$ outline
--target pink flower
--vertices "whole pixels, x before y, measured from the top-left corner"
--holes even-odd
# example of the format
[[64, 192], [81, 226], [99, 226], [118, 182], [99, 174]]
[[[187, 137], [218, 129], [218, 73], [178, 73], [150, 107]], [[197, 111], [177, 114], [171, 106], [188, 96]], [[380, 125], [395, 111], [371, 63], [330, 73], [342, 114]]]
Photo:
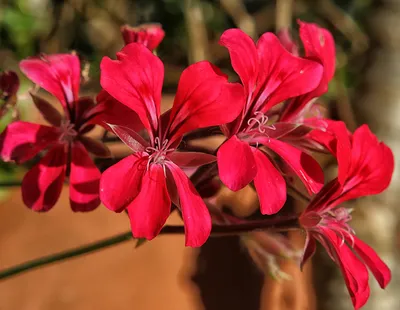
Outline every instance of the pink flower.
[[190, 66], [182, 73], [172, 109], [160, 115], [161, 94], [164, 72], [164, 68], [161, 60], [140, 44], [132, 43], [125, 46], [117, 55], [118, 60], [112, 60], [106, 57], [101, 62], [101, 86], [115, 99], [136, 112], [148, 134], [148, 142], [130, 128], [109, 124], [122, 141], [132, 149], [133, 153], [105, 171], [101, 179], [100, 188], [101, 201], [111, 210], [118, 212], [127, 209], [134, 237], [152, 239], [159, 233], [171, 211], [171, 201], [181, 210], [185, 227], [186, 245], [195, 247], [200, 246], [207, 240], [211, 229], [211, 222], [208, 209], [190, 181], [180, 167], [195, 167], [215, 161], [215, 157], [208, 154], [176, 151], [184, 134], [194, 129], [222, 124], [233, 120], [240, 112], [243, 93], [241, 85], [228, 83], [227, 78], [216, 67], [205, 61]]
[[[289, 133], [294, 132], [304, 135], [311, 129], [301, 128], [296, 124], [270, 124], [276, 117], [276, 113], [273, 109], [276, 105], [289, 98], [299, 96], [312, 91], [319, 85], [323, 71], [321, 64], [311, 60], [299, 58], [286, 51], [274, 34], [266, 32], [255, 45], [251, 38], [239, 29], [231, 29], [224, 32], [219, 42], [228, 48], [233, 67], [241, 79], [246, 97], [242, 113], [230, 124], [221, 127], [228, 139], [220, 148], [217, 155], [220, 178], [225, 185], [232, 190], [237, 191], [253, 181], [258, 193], [262, 214], [272, 214], [278, 212], [286, 201], [286, 183], [281, 173], [271, 160], [271, 151], [279, 155], [286, 163], [301, 179], [311, 194], [319, 191], [323, 184], [323, 172], [317, 163], [311, 156], [292, 146], [290, 141], [284, 142], [280, 140]], [[268, 149], [258, 148], [259, 144], [264, 146]]]
[[351, 137], [342, 122], [331, 123], [331, 129], [335, 134], [335, 138], [330, 144], [332, 152], [337, 156], [339, 167], [338, 177], [326, 185], [313, 199], [300, 217], [300, 223], [307, 232], [306, 243], [303, 258], [303, 263], [314, 254], [317, 240], [324, 246], [330, 256], [340, 267], [345, 279], [355, 309], [362, 307], [368, 299], [369, 295], [368, 274], [367, 267], [369, 268], [382, 288], [386, 287], [391, 278], [390, 270], [386, 265], [370, 247], [355, 236], [353, 231], [348, 223], [351, 219], [350, 210], [339, 206], [342, 202], [356, 198], [380, 193], [387, 188], [390, 182], [394, 168], [394, 158], [390, 149], [383, 143], [378, 141], [366, 125], [360, 126]]
[[80, 62], [77, 56], [69, 54], [56, 54], [54, 55], [43, 55], [38, 58], [31, 58], [21, 61], [20, 68], [31, 80], [55, 96], [63, 106], [64, 115], [60, 114], [51, 104], [36, 95], [31, 94], [35, 104], [45, 119], [51, 126], [42, 125], [20, 121], [10, 124], [0, 136], [0, 156], [5, 161], [14, 161], [18, 163], [22, 163], [32, 158], [42, 150], [48, 149], [47, 153], [25, 176], [22, 183], [22, 194], [24, 203], [30, 208], [36, 211], [47, 211], [53, 207], [59, 198], [67, 171], [69, 172], [70, 190], [70, 203], [73, 211], [89, 211], [94, 209], [100, 204], [99, 189], [100, 172], [89, 156], [88, 151], [100, 156], [106, 156], [110, 153], [107, 148], [97, 141], [83, 135], [93, 129], [93, 125], [88, 123], [91, 117], [91, 110], [94, 106], [93, 99], [85, 97], [78, 98], [80, 79]]
[[143, 24], [136, 27], [132, 27], [128, 25], [121, 26], [121, 31], [124, 41], [126, 45], [130, 43], [139, 43], [145, 46], [151, 51], [155, 50], [164, 38], [165, 33], [160, 24], [152, 23], [147, 24]]
[[9, 108], [15, 105], [16, 101], [16, 94], [19, 88], [20, 83], [18, 76], [15, 72], [11, 71], [5, 71], [0, 73], [0, 118], [7, 112]]

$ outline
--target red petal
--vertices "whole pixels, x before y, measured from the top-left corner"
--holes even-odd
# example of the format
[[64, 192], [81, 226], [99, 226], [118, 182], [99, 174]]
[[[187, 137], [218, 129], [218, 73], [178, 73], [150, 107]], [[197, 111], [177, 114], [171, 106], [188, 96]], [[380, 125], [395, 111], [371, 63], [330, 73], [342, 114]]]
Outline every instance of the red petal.
[[216, 156], [209, 154], [197, 152], [174, 152], [169, 155], [168, 154], [168, 158], [176, 164], [181, 167], [197, 167], [214, 162], [217, 159]]
[[302, 40], [307, 58], [323, 65], [323, 71], [322, 78], [318, 86], [313, 90], [292, 100], [285, 109], [281, 118], [282, 121], [289, 121], [298, 115], [312, 99], [318, 97], [327, 92], [329, 83], [334, 76], [335, 68], [335, 44], [331, 33], [327, 30], [318, 26], [318, 25], [310, 23], [306, 23], [299, 21], [300, 29], [300, 36]]
[[177, 166], [171, 162], [167, 162], [166, 164], [173, 177], [179, 194], [180, 206], [185, 227], [185, 233], [186, 237], [185, 246], [199, 247], [205, 243], [209, 236], [211, 231], [211, 218], [208, 210], [204, 202], [197, 192], [193, 185], [183, 171]]
[[310, 194], [319, 192], [322, 187], [324, 183], [324, 175], [322, 170], [318, 163], [309, 155], [288, 144], [274, 139], [265, 138], [256, 138], [259, 142], [270, 148], [281, 157], [285, 160], [285, 161], [291, 168], [299, 177], [302, 181]]
[[152, 51], [157, 48], [163, 39], [165, 35], [161, 25], [156, 23], [150, 23], [148, 24], [143, 24], [137, 27], [130, 27], [129, 25], [125, 25], [121, 27], [121, 31], [125, 44], [134, 43], [138, 43], [142, 44], [148, 48]]
[[369, 277], [367, 268], [365, 266], [342, 240], [338, 237], [336, 233], [329, 229], [323, 229], [323, 236], [327, 238], [333, 247], [327, 248], [328, 252], [332, 253], [331, 249], [333, 249], [335, 253], [336, 262], [340, 267], [345, 279], [346, 285], [348, 289], [355, 309], [361, 308], [367, 301], [370, 293], [368, 279]]
[[260, 111], [264, 113], [277, 104], [287, 99], [301, 95], [314, 90], [318, 85], [322, 76], [323, 67], [317, 62], [297, 57], [289, 53], [281, 44], [276, 36], [271, 33], [265, 33], [259, 40], [257, 44], [257, 48], [260, 65], [263, 69], [260, 73], [257, 80], [257, 88], [254, 93], [259, 96], [252, 112]]
[[109, 209], [116, 212], [122, 212], [136, 197], [139, 194], [142, 178], [146, 170], [147, 159], [134, 154], [123, 159], [103, 172], [100, 182], [100, 198], [103, 204]]
[[85, 148], [81, 143], [77, 142], [72, 145], [72, 148], [70, 182], [70, 202], [72, 210], [76, 212], [79, 211], [83, 212], [87, 211], [91, 211], [98, 207], [100, 203], [99, 192], [99, 184], [101, 173], [93, 162]]
[[185, 133], [191, 130], [211, 126], [221, 125], [232, 121], [239, 115], [243, 108], [244, 102], [244, 95], [242, 86], [236, 83], [228, 83], [227, 77], [221, 73], [219, 69], [206, 61], [202, 61], [188, 67], [183, 72], [180, 79], [177, 92], [171, 112], [169, 134], [170, 140], [174, 140], [179, 138]]
[[363, 125], [355, 131], [352, 141], [352, 151], [350, 160], [351, 162], [346, 177], [343, 192], [345, 193], [335, 201], [335, 206], [345, 201], [363, 196], [379, 194], [389, 186], [393, 174], [394, 166], [394, 157], [392, 152], [384, 143], [380, 143], [376, 137], [369, 129], [367, 125]]
[[246, 93], [250, 93], [255, 86], [259, 68], [259, 65], [256, 47], [252, 39], [240, 29], [228, 29], [221, 36], [219, 43], [227, 48], [230, 55], [232, 66], [237, 74], [238, 74], [246, 90]]
[[[381, 288], [385, 288], [391, 280], [391, 272], [387, 265], [383, 262], [374, 250], [358, 238], [353, 235], [354, 241], [354, 249], [371, 271], [375, 277]], [[347, 241], [350, 242], [351, 240]]]
[[158, 121], [160, 114], [161, 91], [163, 82], [164, 72], [164, 68], [161, 60], [150, 52], [147, 48], [140, 44], [136, 43], [132, 43], [127, 45], [117, 54], [118, 60], [112, 60], [108, 57], [104, 57], [101, 63], [101, 85], [110, 95], [136, 112], [144, 125], [151, 133], [155, 132], [158, 127]]
[[60, 134], [57, 128], [26, 122], [19, 121], [9, 124], [0, 136], [0, 155], [3, 161], [14, 161], [19, 164], [24, 162], [32, 158], [40, 151], [52, 143], [57, 142]]
[[165, 223], [170, 213], [171, 205], [171, 201], [168, 194], [164, 172], [162, 165], [155, 164], [151, 164], [148, 170], [144, 173], [141, 184], [140, 191], [136, 198], [131, 202], [127, 208], [130, 220], [132, 232], [135, 238], [145, 238], [150, 240], [157, 236]]
[[280, 172], [277, 170], [264, 153], [255, 148], [252, 148], [257, 168], [257, 173], [254, 179], [254, 182], [260, 202], [261, 213], [269, 215], [277, 213], [282, 208], [286, 201], [286, 183]]
[[335, 70], [335, 43], [331, 33], [327, 30], [318, 26], [318, 25], [311, 23], [307, 23], [299, 21], [300, 29], [300, 36], [304, 46], [306, 57], [320, 62], [323, 66], [323, 77], [318, 87], [313, 92], [313, 97], [318, 97], [327, 91], [329, 81], [333, 78]]
[[45, 55], [35, 58], [29, 58], [20, 62], [20, 69], [29, 79], [55, 96], [63, 105], [65, 108], [67, 100], [70, 104], [71, 103], [78, 98], [80, 79], [80, 62], [78, 56], [70, 54], [55, 54], [51, 55]]
[[62, 124], [61, 123], [63, 117], [62, 116], [57, 109], [53, 107], [54, 106], [44, 99], [31, 93], [32, 98], [35, 105], [42, 115], [47, 122], [54, 126], [58, 127]]
[[289, 28], [282, 28], [277, 34], [277, 36], [279, 39], [281, 43], [285, 48], [288, 51], [292, 54], [296, 56], [299, 56], [299, 50], [297, 45], [293, 40], [292, 36], [291, 36]]
[[138, 132], [144, 128], [138, 116], [134, 111], [118, 101], [111, 96], [106, 91], [102, 90], [96, 98], [97, 104], [94, 109], [90, 110], [90, 115], [85, 116], [88, 118], [91, 118], [90, 123], [98, 124], [111, 131], [112, 129], [106, 124], [115, 124], [121, 126], [127, 127], [134, 131]]
[[48, 211], [55, 205], [60, 195], [65, 177], [65, 167], [67, 158], [64, 146], [62, 145], [58, 145], [49, 150], [45, 157], [26, 174], [22, 183], [22, 197], [25, 205], [35, 211]]
[[251, 148], [247, 143], [240, 140], [236, 136], [232, 136], [231, 138], [224, 142], [217, 152], [217, 160], [220, 179], [227, 187], [234, 191], [240, 190], [251, 182], [255, 178], [257, 171], [256, 162]]

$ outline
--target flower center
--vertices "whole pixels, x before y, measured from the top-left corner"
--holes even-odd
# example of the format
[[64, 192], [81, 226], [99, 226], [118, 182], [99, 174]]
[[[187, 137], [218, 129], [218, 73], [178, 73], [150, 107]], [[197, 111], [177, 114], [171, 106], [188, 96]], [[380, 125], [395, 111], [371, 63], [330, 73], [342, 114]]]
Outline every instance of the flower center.
[[273, 125], [267, 125], [269, 118], [263, 113], [259, 111], [255, 111], [257, 112], [254, 112], [254, 117], [250, 118], [247, 122], [248, 126], [248, 130], [257, 129], [261, 134], [265, 133], [267, 128], [272, 130], [276, 130], [276, 127]]
[[154, 145], [146, 148], [145, 150], [149, 155], [148, 166], [152, 163], [159, 164], [163, 165], [165, 161], [167, 154], [175, 150], [172, 148], [168, 148], [168, 142], [170, 142], [166, 139], [162, 143], [159, 137], [154, 138]]
[[342, 207], [327, 211], [321, 213], [311, 212], [304, 216], [300, 217], [300, 222], [303, 227], [310, 230], [318, 230], [318, 227], [326, 227], [332, 230], [342, 239], [344, 244], [346, 237], [353, 242], [355, 233], [348, 223], [352, 219], [351, 215], [352, 209]]
[[69, 143], [73, 141], [76, 137], [78, 134], [76, 130], [74, 128], [74, 124], [70, 124], [72, 123], [68, 120], [63, 120], [60, 125], [59, 129], [61, 132], [61, 134], [59, 138], [59, 141], [63, 143]]

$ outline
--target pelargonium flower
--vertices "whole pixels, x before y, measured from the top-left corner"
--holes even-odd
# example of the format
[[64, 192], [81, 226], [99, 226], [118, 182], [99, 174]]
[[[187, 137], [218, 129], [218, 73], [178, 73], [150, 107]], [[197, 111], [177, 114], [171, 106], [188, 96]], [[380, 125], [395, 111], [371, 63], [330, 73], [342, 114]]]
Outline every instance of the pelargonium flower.
[[[298, 128], [298, 124], [269, 124], [277, 114], [272, 108], [286, 99], [299, 96], [312, 91], [319, 85], [323, 72], [323, 67], [319, 62], [294, 56], [285, 49], [273, 33], [265, 33], [255, 45], [252, 39], [239, 29], [231, 29], [224, 32], [219, 43], [228, 48], [233, 68], [241, 79], [246, 97], [242, 113], [230, 124], [222, 126], [222, 130], [228, 139], [218, 150], [218, 165], [220, 178], [225, 185], [232, 190], [237, 191], [253, 181], [259, 197], [262, 214], [272, 214], [278, 212], [286, 201], [286, 184], [284, 178], [267, 153], [272, 151], [280, 156], [286, 163], [302, 180], [309, 192], [314, 193], [318, 192], [323, 184], [323, 171], [311, 156], [287, 143], [280, 141], [282, 137]], [[257, 147], [261, 145], [266, 148]]]
[[121, 31], [125, 45], [132, 43], [139, 43], [145, 46], [151, 51], [155, 50], [164, 38], [165, 34], [164, 30], [163, 30], [161, 25], [156, 23], [151, 23], [147, 24], [143, 24], [136, 27], [132, 27], [128, 25], [121, 26]]
[[5, 71], [0, 73], [0, 118], [7, 112], [9, 108], [15, 105], [16, 101], [16, 94], [19, 88], [20, 84], [18, 76], [14, 71]]
[[366, 267], [370, 269], [381, 287], [385, 288], [391, 278], [390, 270], [378, 256], [373, 249], [356, 237], [348, 222], [351, 220], [350, 210], [340, 206], [343, 202], [359, 197], [378, 194], [387, 188], [390, 182], [394, 168], [394, 158], [390, 149], [383, 143], [378, 141], [366, 125], [360, 126], [351, 137], [342, 122], [331, 123], [331, 129], [335, 134], [335, 139], [331, 140], [330, 145], [331, 151], [337, 156], [339, 168], [338, 177], [327, 184], [312, 200], [300, 217], [299, 222], [306, 231], [307, 235], [303, 259], [303, 263], [314, 254], [317, 240], [322, 244], [330, 256], [341, 269], [355, 309], [359, 309], [365, 304], [369, 297], [368, 271]]
[[30, 208], [36, 211], [48, 211], [53, 207], [59, 198], [67, 171], [69, 172], [70, 190], [70, 203], [73, 211], [89, 211], [94, 209], [100, 204], [99, 189], [100, 172], [89, 156], [88, 151], [99, 156], [105, 156], [110, 155], [108, 149], [98, 141], [84, 135], [94, 127], [89, 121], [93, 115], [91, 111], [94, 106], [94, 101], [87, 97], [79, 97], [80, 75], [80, 61], [76, 55], [66, 54], [54, 54], [31, 58], [21, 61], [20, 68], [27, 77], [56, 97], [63, 107], [64, 115], [60, 114], [51, 104], [42, 98], [32, 94], [33, 101], [45, 119], [51, 126], [37, 124], [21, 121], [11, 123], [0, 136], [0, 157], [5, 161], [14, 161], [19, 164], [31, 159], [42, 150], [47, 149], [47, 153], [25, 176], [22, 183], [22, 195], [24, 203]]
[[195, 247], [203, 244], [210, 234], [211, 222], [208, 209], [190, 181], [180, 167], [195, 167], [215, 161], [215, 156], [201, 153], [176, 151], [184, 133], [195, 129], [223, 124], [236, 118], [241, 109], [243, 93], [240, 84], [227, 83], [227, 76], [223, 75], [216, 67], [205, 61], [194, 64], [183, 70], [172, 109], [160, 115], [161, 94], [164, 72], [162, 61], [141, 44], [132, 43], [125, 46], [117, 55], [118, 60], [112, 60], [106, 57], [101, 61], [101, 84], [104, 90], [120, 102], [136, 112], [148, 134], [148, 140], [146, 140], [130, 128], [116, 124], [108, 124], [125, 144], [131, 148], [133, 153], [105, 171], [100, 181], [100, 197], [105, 206], [113, 211], [120, 212], [126, 209], [129, 215], [133, 236], [139, 238], [153, 239], [160, 231], [171, 211], [171, 201], [181, 210], [185, 227], [186, 245]]

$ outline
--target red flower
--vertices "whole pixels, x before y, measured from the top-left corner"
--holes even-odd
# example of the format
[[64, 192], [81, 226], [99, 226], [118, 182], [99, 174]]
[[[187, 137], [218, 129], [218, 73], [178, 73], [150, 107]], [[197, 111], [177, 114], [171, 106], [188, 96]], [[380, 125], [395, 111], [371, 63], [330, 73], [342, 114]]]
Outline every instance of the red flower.
[[121, 27], [121, 31], [124, 41], [126, 45], [130, 43], [139, 43], [145, 46], [151, 51], [155, 50], [164, 38], [165, 34], [160, 24], [152, 23], [148, 24], [143, 24], [136, 27], [130, 27], [129, 25], [125, 25]]
[[313, 255], [316, 245], [316, 239], [324, 246], [330, 256], [339, 266], [345, 278], [346, 284], [351, 296], [354, 307], [358, 309], [365, 304], [369, 296], [368, 273], [366, 266], [370, 269], [382, 288], [386, 287], [391, 278], [390, 270], [385, 264], [369, 246], [356, 237], [348, 222], [351, 218], [349, 210], [339, 206], [342, 202], [359, 197], [377, 194], [386, 189], [390, 182], [394, 168], [394, 158], [390, 149], [383, 143], [378, 141], [365, 124], [355, 131], [354, 135], [350, 136], [342, 122], [331, 123], [331, 129], [335, 134], [336, 138], [330, 142], [330, 148], [337, 157], [339, 166], [338, 177], [326, 185], [314, 198], [300, 217], [300, 223], [307, 232], [307, 236], [303, 259], [303, 262]]
[[11, 71], [0, 72], [0, 118], [7, 112], [9, 108], [15, 105], [16, 101], [16, 94], [19, 88], [20, 83], [18, 76], [15, 72]]
[[299, 96], [313, 90], [319, 85], [322, 74], [322, 66], [317, 62], [297, 57], [286, 51], [275, 35], [266, 32], [255, 45], [251, 38], [238, 29], [232, 29], [224, 32], [219, 42], [228, 48], [233, 67], [241, 79], [246, 97], [244, 103], [244, 107], [240, 116], [231, 123], [221, 127], [228, 139], [220, 148], [217, 155], [220, 178], [226, 186], [232, 190], [237, 191], [253, 181], [259, 196], [262, 214], [272, 214], [278, 212], [286, 201], [286, 183], [281, 173], [274, 165], [265, 151], [256, 146], [261, 144], [280, 156], [301, 179], [309, 191], [315, 193], [319, 191], [323, 184], [323, 172], [317, 163], [312, 157], [287, 143], [279, 140], [290, 132], [304, 130], [295, 124], [279, 124], [269, 125], [269, 121], [276, 116], [276, 111], [271, 109], [281, 102], [289, 98]]
[[103, 59], [101, 65], [101, 86], [114, 98], [136, 112], [148, 133], [149, 143], [130, 128], [109, 124], [122, 141], [133, 150], [133, 154], [106, 170], [103, 174], [100, 185], [100, 196], [103, 203], [110, 209], [117, 212], [127, 209], [130, 218], [132, 231], [135, 237], [154, 238], [160, 231], [171, 211], [171, 201], [181, 209], [186, 231], [186, 246], [201, 246], [209, 236], [211, 228], [210, 215], [205, 204], [186, 175], [179, 167], [196, 167], [215, 160], [214, 156], [202, 153], [178, 152], [177, 148], [184, 134], [194, 129], [222, 124], [233, 120], [240, 113], [242, 92], [240, 85], [228, 83], [227, 78], [216, 67], [205, 61], [189, 66], [182, 74], [172, 109], [160, 115], [161, 92], [164, 73], [164, 68], [161, 60], [140, 44], [132, 43], [124, 47], [117, 55], [118, 60]]
[[0, 155], [3, 160], [21, 163], [33, 158], [40, 151], [48, 149], [47, 154], [25, 176], [22, 183], [22, 194], [24, 203], [30, 208], [36, 211], [47, 211], [53, 207], [59, 198], [67, 171], [70, 171], [69, 177], [70, 183], [70, 203], [73, 211], [89, 211], [95, 209], [100, 203], [98, 192], [99, 188], [100, 172], [89, 156], [88, 151], [97, 155], [108, 156], [108, 149], [97, 141], [83, 135], [92, 129], [94, 125], [88, 123], [94, 103], [91, 98], [78, 98], [80, 79], [80, 62], [77, 56], [69, 54], [57, 54], [35, 58], [31, 58], [21, 61], [20, 66], [21, 70], [33, 81], [55, 96], [61, 103], [65, 112], [62, 116], [51, 104], [36, 95], [32, 95], [35, 104], [43, 116], [52, 126], [48, 126], [20, 121], [10, 124], [0, 136]]

